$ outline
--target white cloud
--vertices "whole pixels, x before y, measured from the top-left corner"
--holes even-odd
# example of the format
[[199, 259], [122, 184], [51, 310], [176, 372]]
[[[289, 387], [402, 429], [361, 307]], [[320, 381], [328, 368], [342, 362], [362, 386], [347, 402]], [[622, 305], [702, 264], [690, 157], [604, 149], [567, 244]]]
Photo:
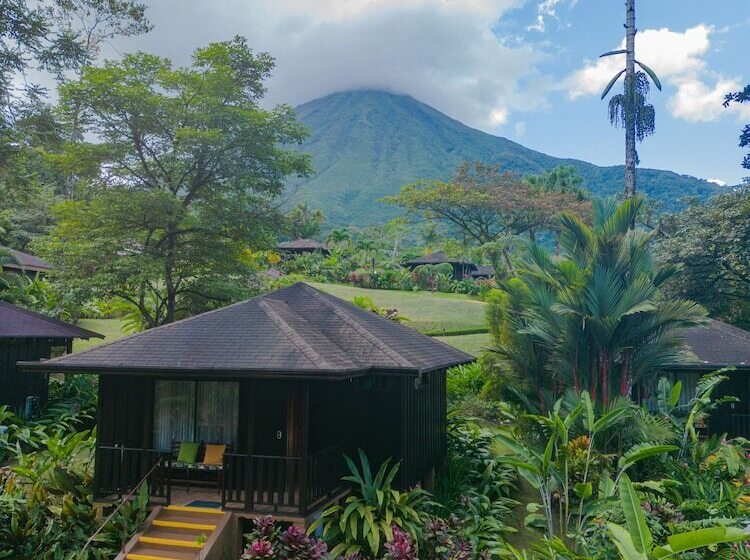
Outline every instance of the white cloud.
[[544, 32], [546, 28], [546, 20], [550, 18], [557, 19], [556, 7], [563, 0], [544, 0], [537, 4], [537, 16], [534, 24], [528, 26], [526, 30], [533, 31]]
[[[725, 111], [721, 105], [725, 94], [741, 88], [741, 81], [720, 76], [714, 76], [709, 72], [704, 58], [711, 44], [711, 35], [717, 31], [711, 26], [701, 24], [679, 33], [666, 28], [646, 30], [638, 33], [636, 40], [636, 57], [655, 71], [662, 82], [675, 88], [675, 93], [667, 100], [667, 108], [674, 117], [694, 122], [715, 120], [727, 112], [738, 114], [744, 118], [750, 114], [750, 106], [737, 105]], [[624, 55], [614, 55], [589, 63], [569, 77], [565, 84], [570, 99], [586, 95], [598, 95], [615, 74], [624, 67]], [[624, 39], [617, 48], [622, 50], [625, 46]]]
[[526, 45], [508, 45], [492, 29], [508, 11], [523, 4], [525, 0], [323, 0], [225, 0], [219, 3], [208, 0], [150, 0], [149, 14], [156, 26], [154, 32], [117, 46], [124, 51], [134, 47], [172, 57], [179, 63], [187, 62], [186, 53], [210, 41], [223, 40], [237, 34], [246, 36], [253, 49], [269, 51], [278, 61], [268, 88], [268, 102], [286, 102], [294, 105], [338, 91], [361, 88], [380, 88], [411, 95], [468, 124], [491, 131], [504, 124], [512, 113], [533, 110], [546, 105], [547, 83], [537, 68], [544, 54]]
[[514, 129], [515, 137], [518, 138], [522, 138], [526, 135], [527, 127], [526, 122], [522, 121], [520, 121], [515, 124]]
[[723, 180], [715, 178], [706, 179], [707, 182], [716, 184], [717, 185], [723, 187], [727, 185], [727, 182]]
[[725, 110], [722, 105], [726, 94], [743, 88], [743, 83], [735, 79], [718, 78], [713, 85], [708, 85], [695, 75], [690, 75], [676, 80], [677, 92], [668, 100], [668, 108], [674, 116], [692, 122], [706, 122], [715, 120], [721, 115], [722, 111], [736, 114], [743, 119], [750, 118], [750, 105], [732, 104]]

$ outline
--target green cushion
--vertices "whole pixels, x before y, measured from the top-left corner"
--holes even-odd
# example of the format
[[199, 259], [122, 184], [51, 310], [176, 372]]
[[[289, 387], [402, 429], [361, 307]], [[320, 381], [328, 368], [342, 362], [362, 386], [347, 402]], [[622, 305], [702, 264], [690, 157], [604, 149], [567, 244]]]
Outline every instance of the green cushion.
[[189, 463], [193, 463], [197, 461], [197, 457], [199, 449], [199, 442], [181, 442], [180, 445], [177, 460], [179, 462]]

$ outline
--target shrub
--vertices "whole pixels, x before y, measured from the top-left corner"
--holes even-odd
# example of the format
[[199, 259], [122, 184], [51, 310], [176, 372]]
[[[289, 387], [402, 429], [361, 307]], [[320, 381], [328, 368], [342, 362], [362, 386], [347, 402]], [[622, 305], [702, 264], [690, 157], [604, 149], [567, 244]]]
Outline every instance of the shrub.
[[246, 546], [240, 558], [244, 560], [324, 560], [328, 558], [327, 547], [324, 542], [308, 537], [302, 529], [293, 525], [282, 531], [281, 527], [273, 521], [271, 515], [257, 518], [253, 522], [253, 528], [250, 533], [246, 534]]
[[332, 547], [331, 556], [363, 554], [379, 559], [385, 543], [394, 540], [394, 526], [408, 534], [414, 543], [419, 543], [430, 502], [428, 493], [420, 489], [402, 492], [392, 488], [392, 483], [398, 472], [400, 463], [392, 465], [386, 459], [373, 478], [367, 455], [360, 449], [359, 454], [360, 466], [356, 465], [352, 459], [344, 456], [351, 474], [343, 479], [354, 484], [354, 489], [343, 505], [334, 505], [325, 510], [320, 518], [309, 529], [310, 533], [322, 526], [324, 539]]

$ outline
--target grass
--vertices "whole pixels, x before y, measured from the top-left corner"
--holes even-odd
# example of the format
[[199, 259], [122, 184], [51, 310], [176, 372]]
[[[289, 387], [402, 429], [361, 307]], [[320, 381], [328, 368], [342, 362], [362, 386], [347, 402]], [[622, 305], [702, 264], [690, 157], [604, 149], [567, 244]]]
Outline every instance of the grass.
[[96, 332], [105, 336], [104, 339], [93, 338], [89, 340], [75, 339], [73, 346], [73, 350], [77, 352], [83, 350], [122, 338], [129, 333], [122, 332], [123, 320], [114, 318], [116, 319], [80, 319], [77, 323], [78, 326]]
[[[400, 314], [408, 318], [405, 325], [428, 334], [444, 333], [449, 334], [460, 333], [454, 336], [438, 336], [437, 338], [472, 355], [479, 355], [483, 347], [490, 343], [489, 335], [485, 332], [475, 332], [486, 329], [485, 304], [466, 295], [423, 292], [366, 289], [346, 285], [313, 283], [314, 287], [350, 302], [357, 296], [367, 296], [378, 306], [398, 310]], [[82, 319], [78, 322], [79, 326], [104, 335], [106, 339], [76, 340], [73, 347], [74, 351], [79, 351], [121, 338], [129, 334], [122, 331], [123, 320], [116, 319]]]
[[346, 285], [334, 284], [312, 283], [316, 288], [350, 302], [357, 296], [367, 296], [379, 307], [398, 310], [399, 314], [410, 320], [403, 324], [428, 334], [472, 332], [486, 328], [484, 303], [461, 294], [449, 294], [418, 291], [420, 292], [367, 289]]
[[490, 335], [487, 333], [482, 333], [480, 334], [473, 334], [453, 336], [441, 336], [436, 338], [456, 348], [474, 356], [478, 356], [484, 351], [482, 350], [491, 344]]

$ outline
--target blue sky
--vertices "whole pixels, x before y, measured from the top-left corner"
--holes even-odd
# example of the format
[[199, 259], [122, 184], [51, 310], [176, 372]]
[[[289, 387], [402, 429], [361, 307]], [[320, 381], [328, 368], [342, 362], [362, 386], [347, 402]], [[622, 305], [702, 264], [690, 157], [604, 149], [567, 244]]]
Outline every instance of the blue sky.
[[[617, 47], [623, 39], [624, 0], [146, 0], [155, 30], [145, 36], [116, 42], [107, 56], [140, 49], [171, 57], [179, 64], [186, 63], [193, 48], [238, 34], [246, 36], [251, 46], [274, 54], [278, 64], [268, 88], [268, 102], [298, 104], [333, 92], [356, 88], [380, 88], [411, 95], [471, 126], [518, 141], [527, 146], [556, 156], [580, 158], [603, 166], [623, 162], [623, 132], [608, 125], [606, 101], [599, 101], [599, 93], [622, 59], [597, 60], [598, 54]], [[737, 140], [742, 126], [750, 120], [750, 106], [722, 109], [723, 94], [750, 82], [750, 68], [745, 59], [750, 46], [750, 0], [637, 0], [637, 57], [657, 71], [664, 84], [664, 92], [652, 91], [651, 99], [657, 111], [657, 132], [639, 147], [642, 165], [737, 184], [744, 175]]]
[[[750, 120], [747, 113], [724, 110], [719, 104], [713, 111], [701, 110], [702, 106], [681, 111], [673, 105], [679, 84], [693, 78], [668, 76], [663, 78], [664, 88], [662, 92], [653, 89], [650, 98], [657, 111], [657, 132], [639, 147], [642, 166], [670, 169], [684, 173], [736, 183], [746, 174], [740, 165], [742, 152], [737, 146], [737, 138], [742, 125]], [[545, 16], [544, 32], [527, 28], [539, 13], [539, 3], [527, 3], [498, 22], [497, 33], [503, 37], [517, 32], [525, 42], [532, 43], [550, 56], [540, 64], [541, 70], [562, 80], [579, 70], [585, 61], [595, 62], [597, 54], [617, 47], [622, 37], [623, 1], [581, 0], [573, 3], [561, 0], [555, 7], [556, 17]], [[647, 30], [664, 30], [684, 34], [686, 30], [704, 26], [710, 29], [708, 33], [709, 47], [696, 57], [705, 65], [694, 73], [696, 79], [708, 86], [714, 96], [718, 93], [717, 80], [735, 80], [743, 84], [750, 83], [750, 67], [745, 60], [750, 44], [750, 2], [743, 0], [702, 1], [698, 0], [640, 0], [637, 4], [637, 26], [642, 35]], [[608, 126], [606, 101], [600, 101], [598, 95], [582, 95], [574, 99], [564, 90], [550, 94], [548, 108], [516, 116], [524, 122], [519, 135], [509, 131], [508, 136], [539, 150], [557, 155], [570, 155], [600, 164], [619, 162], [623, 151], [621, 131]], [[652, 52], [637, 55], [644, 63], [657, 66], [648, 59]]]

